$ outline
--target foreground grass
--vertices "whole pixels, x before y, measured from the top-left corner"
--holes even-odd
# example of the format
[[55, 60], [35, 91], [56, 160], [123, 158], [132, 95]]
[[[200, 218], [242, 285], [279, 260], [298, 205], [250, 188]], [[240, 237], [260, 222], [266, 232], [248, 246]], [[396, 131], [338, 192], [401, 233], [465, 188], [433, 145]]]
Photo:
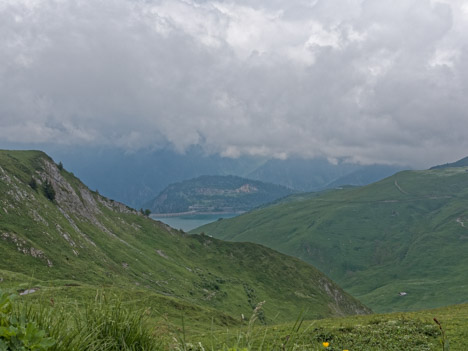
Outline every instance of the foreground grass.
[[222, 328], [214, 324], [201, 326], [192, 320], [186, 325], [181, 310], [180, 325], [173, 324], [162, 316], [156, 317], [149, 308], [140, 307], [134, 302], [122, 301], [121, 297], [108, 293], [98, 292], [92, 297], [80, 302], [34, 300], [25, 296], [17, 296], [13, 301], [11, 310], [17, 320], [33, 324], [37, 331], [43, 331], [42, 338], [48, 342], [47, 347], [39, 350], [124, 350], [242, 351], [265, 350], [271, 351], [294, 350], [298, 351], [315, 350], [444, 350], [440, 342], [441, 334], [439, 327], [433, 320], [435, 316], [442, 324], [452, 351], [465, 350], [468, 343], [468, 305], [458, 305], [432, 310], [408, 313], [379, 314], [364, 316], [305, 321], [300, 316], [295, 323], [263, 326], [258, 323], [260, 308], [255, 311], [251, 318], [238, 326]]
[[55, 307], [55, 302], [51, 300], [49, 306], [42, 304], [35, 304], [25, 301], [18, 301], [17, 296], [0, 292], [0, 350], [67, 350], [71, 351], [86, 350], [90, 351], [145, 350], [162, 350], [162, 343], [150, 331], [147, 314], [140, 310], [131, 310], [124, 306], [120, 300], [109, 299], [103, 294], [98, 292], [94, 300], [82, 305], [59, 304]]
[[[269, 327], [257, 327], [250, 330], [248, 326], [236, 331], [231, 330], [224, 333], [215, 333], [205, 336], [206, 340], [201, 343], [205, 346], [209, 345], [208, 350], [228, 350], [230, 345], [235, 345], [235, 349], [242, 350], [325, 350], [422, 350], [440, 350], [439, 340], [440, 334], [437, 325], [432, 321], [432, 317], [424, 318], [418, 315], [410, 315], [406, 314], [373, 315], [365, 317], [332, 319], [300, 322]], [[459, 342], [459, 347], [454, 343], [452, 350], [466, 350], [463, 346], [467, 340], [465, 336], [464, 340], [457, 338]], [[460, 330], [451, 335], [460, 334]], [[324, 343], [329, 346], [324, 348]]]

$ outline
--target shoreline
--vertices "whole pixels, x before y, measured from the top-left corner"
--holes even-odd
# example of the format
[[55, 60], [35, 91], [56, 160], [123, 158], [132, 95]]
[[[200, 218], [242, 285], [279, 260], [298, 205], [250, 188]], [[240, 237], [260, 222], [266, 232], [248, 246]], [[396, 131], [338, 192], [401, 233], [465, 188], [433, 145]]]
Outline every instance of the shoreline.
[[148, 216], [158, 218], [181, 217], [180, 216], [203, 215], [221, 215], [232, 214], [239, 215], [244, 213], [247, 211], [234, 211], [212, 212], [207, 212], [187, 211], [189, 212], [169, 213], [152, 213]]

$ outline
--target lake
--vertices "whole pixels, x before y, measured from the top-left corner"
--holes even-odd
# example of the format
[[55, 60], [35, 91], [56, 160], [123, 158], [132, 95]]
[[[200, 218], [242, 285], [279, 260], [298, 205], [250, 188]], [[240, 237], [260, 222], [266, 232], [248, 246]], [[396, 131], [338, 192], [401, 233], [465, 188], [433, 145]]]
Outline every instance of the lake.
[[167, 224], [172, 227], [176, 229], [181, 229], [186, 232], [187, 232], [200, 226], [216, 221], [220, 218], [231, 218], [240, 214], [236, 213], [226, 213], [224, 214], [200, 214], [186, 215], [170, 217], [159, 217], [156, 215], [150, 215], [151, 218], [162, 222]]

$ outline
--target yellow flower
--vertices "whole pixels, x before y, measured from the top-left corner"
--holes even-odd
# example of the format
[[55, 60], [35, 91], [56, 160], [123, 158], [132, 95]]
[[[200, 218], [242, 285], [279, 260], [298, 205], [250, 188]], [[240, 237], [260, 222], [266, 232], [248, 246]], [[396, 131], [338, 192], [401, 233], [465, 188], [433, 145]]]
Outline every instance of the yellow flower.
[[322, 345], [326, 348], [329, 346], [329, 342], [323, 342]]

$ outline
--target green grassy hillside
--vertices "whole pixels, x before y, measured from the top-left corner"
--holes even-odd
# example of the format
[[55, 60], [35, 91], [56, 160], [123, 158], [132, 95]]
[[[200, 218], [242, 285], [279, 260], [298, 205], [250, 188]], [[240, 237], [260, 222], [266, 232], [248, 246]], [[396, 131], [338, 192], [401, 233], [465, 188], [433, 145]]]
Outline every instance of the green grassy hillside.
[[254, 180], [233, 176], [202, 176], [197, 178], [169, 185], [153, 200], [145, 204], [145, 208], [149, 208], [153, 213], [175, 213], [192, 212], [196, 213], [217, 212], [244, 212], [282, 197], [292, 194], [294, 191], [286, 187]]
[[[467, 289], [468, 283], [468, 190], [468, 168], [448, 168], [443, 170], [409, 171], [402, 172], [379, 182], [359, 188], [346, 188], [315, 194], [294, 196], [286, 201], [227, 220], [216, 222], [194, 230], [194, 232], [203, 232], [226, 240], [256, 242], [300, 258], [305, 261], [313, 264], [336, 281], [348, 291], [376, 311], [401, 311], [435, 307], [468, 301]], [[399, 296], [399, 292], [406, 292], [407, 296]]]
[[0, 289], [20, 286], [24, 289], [36, 288], [47, 297], [65, 299], [80, 296], [92, 296], [97, 287], [115, 290], [131, 299], [139, 300], [170, 316], [185, 314], [192, 323], [238, 324], [241, 314], [248, 316], [259, 302], [266, 301], [262, 318], [265, 323], [293, 320], [303, 309], [308, 318], [364, 313], [369, 311], [313, 267], [301, 261], [256, 244], [228, 243], [203, 235], [190, 236], [147, 218], [134, 210], [91, 191], [70, 173], [58, 166], [43, 153], [34, 151], [0, 151]]

